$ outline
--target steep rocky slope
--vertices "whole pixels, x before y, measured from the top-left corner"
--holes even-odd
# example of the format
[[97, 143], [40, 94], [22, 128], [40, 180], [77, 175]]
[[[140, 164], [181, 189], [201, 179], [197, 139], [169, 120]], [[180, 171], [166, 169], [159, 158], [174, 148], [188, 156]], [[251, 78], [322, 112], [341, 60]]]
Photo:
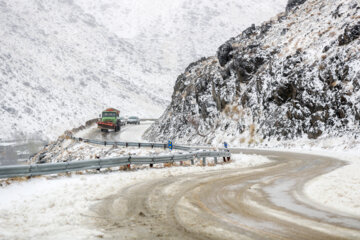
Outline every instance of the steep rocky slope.
[[215, 143], [230, 139], [249, 144], [275, 139], [279, 140], [296, 139], [304, 136], [311, 139], [327, 136], [335, 136], [340, 133], [357, 134], [359, 130], [360, 114], [360, 54], [359, 50], [360, 22], [360, 4], [354, 0], [325, 1], [319, 0], [310, 0], [306, 1], [290, 1], [285, 12], [259, 26], [253, 25], [236, 37], [232, 38], [219, 47], [216, 57], [203, 58], [189, 65], [185, 72], [177, 78], [171, 103], [157, 124], [153, 125], [146, 135], [151, 140], [173, 139], [178, 141]]
[[[149, 117], [159, 117], [168, 104], [175, 79], [186, 62], [199, 55], [208, 54], [205, 50], [215, 48], [214, 35], [222, 35], [223, 41], [239, 29], [245, 28], [247, 21], [240, 19], [253, 19], [257, 16], [259, 22], [279, 11], [279, 7], [283, 7], [286, 0], [257, 0], [253, 6], [235, 1], [228, 1], [224, 4], [213, 1], [200, 1], [193, 5], [189, 0], [161, 1], [103, 0], [99, 1], [65, 0], [18, 0], [10, 1], [0, 0], [0, 122], [0, 140], [26, 137], [43, 138], [54, 138], [67, 129], [71, 129], [98, 115], [101, 110], [109, 106], [119, 108], [123, 114], [130, 115], [134, 114]], [[242, 20], [237, 26], [227, 27], [232, 20]], [[205, 33], [209, 39], [199, 39]], [[262, 4], [265, 9], [257, 10]]]

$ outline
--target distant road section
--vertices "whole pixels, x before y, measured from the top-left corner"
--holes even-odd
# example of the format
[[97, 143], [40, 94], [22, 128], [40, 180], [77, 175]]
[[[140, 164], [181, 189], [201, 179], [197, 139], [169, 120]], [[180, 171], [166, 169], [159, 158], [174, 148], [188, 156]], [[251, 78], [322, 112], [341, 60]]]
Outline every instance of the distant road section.
[[107, 140], [116, 141], [139, 142], [147, 142], [141, 137], [144, 133], [150, 126], [154, 121], [149, 120], [149, 121], [142, 120], [140, 124], [141, 125], [128, 125], [122, 126], [120, 132], [116, 132], [112, 131], [108, 132], [102, 132], [97, 128], [96, 124], [89, 128], [79, 132], [74, 136], [78, 137], [92, 139]]

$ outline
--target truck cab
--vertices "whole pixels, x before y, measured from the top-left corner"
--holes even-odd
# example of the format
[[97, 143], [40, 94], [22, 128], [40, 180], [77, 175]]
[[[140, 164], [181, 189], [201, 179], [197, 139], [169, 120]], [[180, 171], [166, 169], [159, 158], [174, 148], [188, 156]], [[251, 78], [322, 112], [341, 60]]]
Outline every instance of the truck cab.
[[109, 108], [102, 112], [103, 113], [99, 116], [101, 117], [97, 123], [99, 129], [100, 127], [101, 131], [107, 132], [109, 129], [113, 129], [115, 132], [120, 131], [121, 126], [120, 117], [119, 118], [120, 111], [116, 109], [112, 108]]

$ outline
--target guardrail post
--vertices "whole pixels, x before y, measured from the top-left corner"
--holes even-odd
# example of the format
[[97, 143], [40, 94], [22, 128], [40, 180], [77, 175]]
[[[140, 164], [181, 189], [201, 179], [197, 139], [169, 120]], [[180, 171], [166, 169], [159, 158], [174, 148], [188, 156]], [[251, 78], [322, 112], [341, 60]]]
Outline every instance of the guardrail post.
[[32, 176], [32, 164], [30, 164], [29, 171], [29, 178], [33, 177]]
[[180, 161], [180, 166], [183, 166], [183, 161]]
[[[153, 168], [153, 163], [150, 163], [150, 168]], [[154, 162], [154, 158], [152, 158], [152, 162]]]
[[[229, 153], [225, 156], [224, 154], [224, 161], [230, 162], [229, 161], [231, 160], [230, 157], [231, 156], [229, 150], [226, 150], [227, 153]], [[225, 161], [225, 159], [226, 159], [226, 160]]]
[[194, 156], [191, 160], [191, 165], [194, 165]]
[[66, 172], [64, 173], [68, 174], [72, 172], [71, 171], [67, 171], [69, 166], [69, 162], [67, 162], [66, 168]]
[[128, 142], [125, 143], [126, 149], [128, 146]]
[[216, 166], [217, 162], [217, 157], [214, 157], [214, 163]]
[[105, 147], [107, 144], [107, 142], [105, 140], [104, 143]]
[[138, 143], [138, 147], [141, 148], [141, 143]]
[[128, 170], [131, 169], [131, 156], [129, 156], [128, 160], [129, 164], [128, 162], [127, 167]]
[[206, 157], [203, 157], [203, 166], [206, 166]]

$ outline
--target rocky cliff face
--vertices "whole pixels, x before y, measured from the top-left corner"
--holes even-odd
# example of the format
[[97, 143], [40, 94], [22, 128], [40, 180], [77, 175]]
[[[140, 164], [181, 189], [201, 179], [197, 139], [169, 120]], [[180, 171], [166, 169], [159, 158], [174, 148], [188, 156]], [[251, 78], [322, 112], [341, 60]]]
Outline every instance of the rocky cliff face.
[[354, 0], [327, 1], [315, 0], [305, 1], [289, 1], [286, 12], [281, 14], [260, 26], [253, 25], [236, 37], [232, 38], [219, 47], [216, 57], [204, 58], [190, 65], [178, 78], [175, 85], [171, 103], [159, 121], [145, 135], [152, 140], [172, 139], [185, 142], [200, 142], [213, 143], [230, 138], [237, 139], [241, 142], [253, 143], [271, 139], [283, 140], [304, 137], [315, 139], [321, 136], [334, 135], [341, 132], [355, 133], [359, 130], [360, 116], [360, 55], [359, 51], [360, 19], [360, 5]]

